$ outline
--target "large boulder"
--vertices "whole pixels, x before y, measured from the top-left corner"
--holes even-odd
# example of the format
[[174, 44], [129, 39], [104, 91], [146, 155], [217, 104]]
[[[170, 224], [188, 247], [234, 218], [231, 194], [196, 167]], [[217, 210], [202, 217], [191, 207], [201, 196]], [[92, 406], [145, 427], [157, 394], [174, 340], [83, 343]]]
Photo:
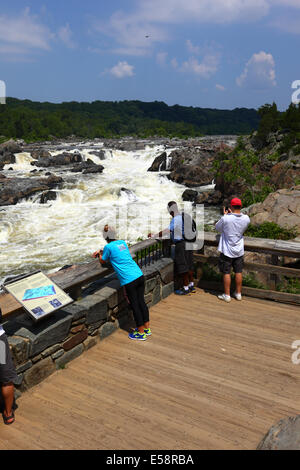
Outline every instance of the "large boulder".
[[257, 447], [257, 450], [300, 450], [300, 415], [294, 417], [290, 417], [280, 420], [277, 424], [273, 425]]
[[148, 170], [148, 171], [155, 172], [161, 171], [165, 171], [167, 166], [166, 162], [167, 158], [167, 153], [165, 152], [164, 151], [161, 155], [157, 156], [151, 166]]
[[251, 218], [251, 222], [258, 225], [264, 222], [274, 222], [282, 227], [291, 228], [296, 226], [300, 232], [300, 185], [289, 189], [281, 189], [268, 195], [264, 202], [252, 205], [247, 212]]
[[72, 153], [64, 152], [55, 156], [45, 157], [44, 156], [40, 157], [37, 161], [32, 162], [32, 165], [39, 167], [54, 167], [65, 166], [70, 164], [82, 162], [82, 156], [78, 153]]
[[9, 178], [1, 179], [0, 192], [0, 206], [11, 205], [17, 204], [19, 200], [28, 198], [34, 194], [41, 192], [47, 191], [56, 187], [60, 187], [63, 182], [63, 178], [53, 175], [47, 178], [39, 178], [35, 179], [27, 178]]

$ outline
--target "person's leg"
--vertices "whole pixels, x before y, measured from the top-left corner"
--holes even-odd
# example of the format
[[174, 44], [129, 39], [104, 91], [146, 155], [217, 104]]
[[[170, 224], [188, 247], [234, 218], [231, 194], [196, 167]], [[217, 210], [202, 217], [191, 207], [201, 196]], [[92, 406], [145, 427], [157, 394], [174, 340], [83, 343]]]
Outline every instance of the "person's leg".
[[219, 262], [219, 269], [223, 276], [223, 282], [224, 292], [223, 294], [218, 296], [219, 299], [228, 302], [232, 301], [231, 300], [230, 294], [231, 280], [231, 264], [232, 262], [230, 258], [221, 253], [220, 255]]
[[[13, 411], [14, 395], [14, 387], [13, 383], [7, 383], [9, 384], [2, 385], [2, 394], [4, 402], [4, 416], [7, 418], [13, 416]], [[11, 419], [7, 421], [9, 425], [10, 424], [14, 421], [13, 417]]]
[[144, 332], [144, 322], [143, 315], [141, 311], [139, 303], [137, 287], [138, 283], [137, 280], [134, 281], [126, 285], [126, 292], [132, 308], [134, 317], [138, 331], [143, 334]]
[[144, 277], [141, 277], [138, 284], [137, 288], [138, 300], [141, 313], [142, 311], [143, 321], [144, 322], [143, 326], [146, 330], [150, 329], [149, 309], [145, 301], [144, 293], [145, 291], [145, 284]]
[[230, 296], [231, 279], [231, 275], [229, 274], [223, 274], [223, 278], [224, 290], [225, 295]]
[[236, 273], [235, 276], [236, 292], [236, 294], [241, 294], [242, 290], [242, 273]]

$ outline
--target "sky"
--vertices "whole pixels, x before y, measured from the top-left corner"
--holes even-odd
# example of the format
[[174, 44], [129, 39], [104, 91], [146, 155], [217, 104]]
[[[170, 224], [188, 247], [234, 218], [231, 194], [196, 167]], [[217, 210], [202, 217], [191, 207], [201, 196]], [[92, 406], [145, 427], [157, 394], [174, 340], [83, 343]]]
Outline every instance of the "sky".
[[168, 104], [221, 109], [233, 109], [237, 107], [257, 108], [266, 103], [276, 102], [279, 108], [283, 110], [290, 104], [293, 91], [292, 83], [300, 78], [299, 56], [300, 52], [300, 0], [65, 0], [14, 0], [10, 2], [2, 0], [0, 12], [0, 81], [5, 82], [7, 96], [38, 101], [60, 102], [65, 101], [119, 101], [123, 100], [162, 101]]

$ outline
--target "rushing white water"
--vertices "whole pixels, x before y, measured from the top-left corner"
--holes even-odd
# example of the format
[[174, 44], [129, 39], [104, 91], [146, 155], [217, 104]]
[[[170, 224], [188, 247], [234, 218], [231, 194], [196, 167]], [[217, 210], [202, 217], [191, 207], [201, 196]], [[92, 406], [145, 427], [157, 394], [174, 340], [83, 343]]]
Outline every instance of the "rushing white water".
[[[129, 152], [105, 150], [105, 161], [89, 153], [94, 150], [99, 150], [102, 146], [79, 150], [85, 160], [90, 159], [105, 167], [103, 174], [90, 174], [72, 173], [65, 169], [49, 169], [54, 173], [62, 176], [65, 182], [62, 189], [55, 190], [58, 195], [56, 200], [43, 205], [39, 203], [39, 195], [34, 195], [30, 200], [21, 202], [14, 206], [3, 207], [0, 211], [0, 278], [10, 275], [29, 272], [35, 269], [42, 269], [47, 272], [66, 265], [90, 260], [91, 253], [105, 244], [102, 235], [103, 226], [107, 223], [116, 225], [119, 237], [133, 243], [142, 238], [146, 238], [149, 231], [156, 231], [167, 226], [170, 220], [165, 206], [171, 200], [182, 202], [181, 196], [185, 188], [167, 179], [166, 172], [158, 173], [147, 171], [156, 157], [163, 151], [162, 147], [148, 148], [134, 152]], [[33, 160], [30, 154], [23, 153], [16, 156], [16, 163], [5, 168], [14, 168], [15, 172], [5, 171], [6, 176], [30, 176], [34, 178], [35, 174], [30, 173], [35, 167], [30, 164]], [[205, 223], [209, 223], [216, 218], [214, 211], [207, 211]], [[51, 153], [55, 156], [62, 150]]]

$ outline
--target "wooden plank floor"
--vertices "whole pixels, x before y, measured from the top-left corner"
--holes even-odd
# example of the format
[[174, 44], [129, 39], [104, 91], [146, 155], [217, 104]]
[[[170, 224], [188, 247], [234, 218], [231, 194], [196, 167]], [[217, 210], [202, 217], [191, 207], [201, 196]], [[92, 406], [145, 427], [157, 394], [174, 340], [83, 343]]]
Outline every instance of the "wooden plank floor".
[[19, 407], [14, 425], [10, 427], [0, 424], [0, 449], [250, 449], [254, 449], [270, 427], [280, 419], [300, 412], [299, 389], [299, 367], [291, 362], [292, 342], [300, 338], [300, 309], [296, 307], [248, 298], [240, 302], [222, 303], [212, 294], [198, 289], [195, 295], [183, 298], [173, 295], [151, 309], [153, 336], [145, 342], [135, 342], [128, 340], [126, 331], [120, 330], [51, 376], [42, 383], [24, 394], [18, 401]]

